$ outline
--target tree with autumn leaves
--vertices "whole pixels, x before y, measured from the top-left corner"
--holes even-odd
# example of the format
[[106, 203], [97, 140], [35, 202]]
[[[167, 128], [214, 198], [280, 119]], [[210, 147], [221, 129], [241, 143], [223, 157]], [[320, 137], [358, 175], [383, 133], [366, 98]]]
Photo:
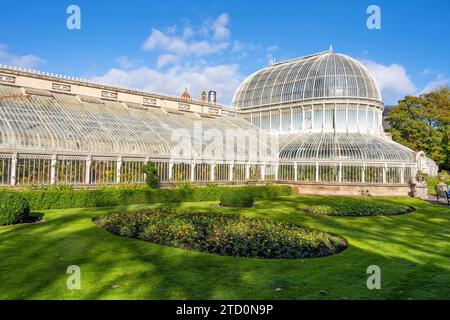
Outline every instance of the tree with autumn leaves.
[[432, 92], [421, 95], [417, 97], [408, 96], [401, 100], [398, 105], [392, 108], [387, 118], [391, 127], [390, 132], [394, 141], [402, 144], [416, 151], [423, 151], [432, 159], [439, 164], [440, 169], [445, 170], [450, 170], [450, 87], [442, 87]]

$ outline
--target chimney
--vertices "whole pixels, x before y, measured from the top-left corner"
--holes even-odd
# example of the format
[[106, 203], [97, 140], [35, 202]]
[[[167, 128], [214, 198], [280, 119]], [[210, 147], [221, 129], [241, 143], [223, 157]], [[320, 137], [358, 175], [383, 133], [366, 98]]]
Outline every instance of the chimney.
[[201, 96], [202, 103], [206, 103], [206, 101], [207, 95], [205, 90], [203, 90]]
[[208, 96], [208, 103], [212, 104], [216, 104], [217, 95], [216, 91], [211, 91], [213, 90], [209, 91]]

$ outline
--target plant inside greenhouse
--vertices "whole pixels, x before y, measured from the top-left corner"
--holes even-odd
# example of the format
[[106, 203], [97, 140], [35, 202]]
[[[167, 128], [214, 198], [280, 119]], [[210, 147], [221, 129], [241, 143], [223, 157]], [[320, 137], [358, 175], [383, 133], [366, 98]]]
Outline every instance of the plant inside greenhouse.
[[147, 186], [153, 189], [157, 188], [159, 187], [159, 183], [158, 179], [156, 166], [153, 162], [149, 161], [143, 166], [142, 165], [142, 170], [145, 175], [145, 181]]

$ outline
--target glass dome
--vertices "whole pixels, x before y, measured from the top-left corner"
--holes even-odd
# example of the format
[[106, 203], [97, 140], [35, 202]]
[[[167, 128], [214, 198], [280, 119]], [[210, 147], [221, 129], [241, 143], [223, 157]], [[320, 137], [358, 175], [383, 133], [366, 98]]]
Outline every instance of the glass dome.
[[328, 98], [355, 98], [373, 100], [381, 103], [381, 94], [375, 80], [368, 70], [359, 62], [348, 56], [334, 52], [330, 49], [329, 51], [274, 64], [251, 75], [241, 85], [234, 96], [232, 104], [235, 109], [247, 109], [284, 104], [289, 104], [301, 101]]

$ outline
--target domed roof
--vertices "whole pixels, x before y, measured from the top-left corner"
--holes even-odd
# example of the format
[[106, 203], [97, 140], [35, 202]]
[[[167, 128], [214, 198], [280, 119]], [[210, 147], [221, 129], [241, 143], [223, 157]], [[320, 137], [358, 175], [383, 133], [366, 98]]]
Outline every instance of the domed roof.
[[272, 65], [253, 74], [243, 82], [235, 94], [232, 104], [236, 109], [244, 109], [296, 102], [306, 100], [328, 98], [359, 98], [375, 100], [381, 102], [381, 95], [377, 84], [370, 72], [359, 62], [348, 56], [333, 52], [331, 49], [328, 51], [283, 62]]

